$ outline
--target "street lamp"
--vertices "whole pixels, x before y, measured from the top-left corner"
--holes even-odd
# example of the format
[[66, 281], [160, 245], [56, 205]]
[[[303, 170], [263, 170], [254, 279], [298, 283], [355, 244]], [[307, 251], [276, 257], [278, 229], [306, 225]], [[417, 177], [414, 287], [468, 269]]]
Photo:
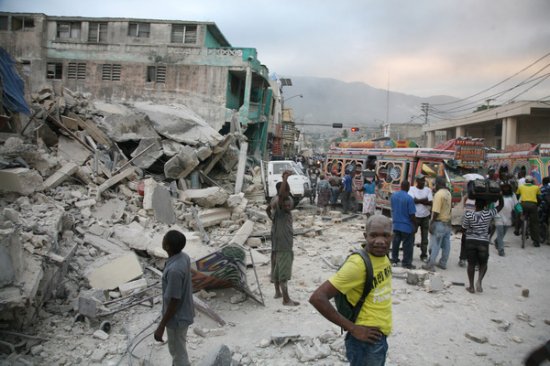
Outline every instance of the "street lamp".
[[291, 99], [298, 97], [303, 98], [303, 95], [301, 94], [296, 94], [298, 95], [294, 95], [287, 98], [284, 97], [284, 95], [282, 96], [281, 109], [284, 109], [284, 103]]

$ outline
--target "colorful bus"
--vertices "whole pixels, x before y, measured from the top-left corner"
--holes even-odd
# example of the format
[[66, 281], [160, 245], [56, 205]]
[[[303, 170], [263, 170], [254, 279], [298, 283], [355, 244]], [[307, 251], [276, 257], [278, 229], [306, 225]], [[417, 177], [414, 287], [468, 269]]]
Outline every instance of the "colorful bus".
[[536, 144], [526, 143], [507, 146], [503, 151], [493, 152], [489, 152], [487, 155], [486, 169], [493, 169], [499, 178], [505, 175], [512, 175], [516, 177], [520, 174], [533, 176], [536, 184], [541, 184], [543, 178], [550, 175], [550, 143]]
[[[365, 169], [374, 170], [379, 180], [379, 185], [377, 189], [377, 207], [385, 212], [390, 209], [390, 199], [392, 192], [399, 190], [402, 181], [407, 180], [414, 185], [414, 177], [420, 173], [426, 176], [427, 185], [433, 189], [436, 176], [443, 176], [447, 179], [454, 203], [461, 201], [466, 182], [462, 175], [468, 173], [476, 172], [483, 167], [485, 156], [484, 144], [482, 139], [457, 138], [449, 141], [435, 148], [343, 148], [339, 147], [331, 148], [327, 154], [325, 169], [327, 175], [343, 176], [346, 170], [356, 170], [355, 186], [360, 187], [363, 183], [363, 174], [361, 174]], [[356, 200], [362, 203], [361, 192], [357, 192]]]

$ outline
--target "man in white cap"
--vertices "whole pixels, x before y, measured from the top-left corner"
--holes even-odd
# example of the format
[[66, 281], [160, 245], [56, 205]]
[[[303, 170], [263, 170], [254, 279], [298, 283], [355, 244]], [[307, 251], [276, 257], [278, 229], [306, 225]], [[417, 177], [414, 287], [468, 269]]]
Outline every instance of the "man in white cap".
[[421, 237], [421, 241], [420, 246], [421, 250], [420, 259], [426, 263], [428, 256], [427, 254], [429, 226], [433, 197], [431, 189], [425, 186], [425, 177], [422, 173], [415, 176], [416, 186], [410, 187], [408, 193], [414, 200], [416, 211], [415, 215], [416, 217], [416, 231], [420, 227]]

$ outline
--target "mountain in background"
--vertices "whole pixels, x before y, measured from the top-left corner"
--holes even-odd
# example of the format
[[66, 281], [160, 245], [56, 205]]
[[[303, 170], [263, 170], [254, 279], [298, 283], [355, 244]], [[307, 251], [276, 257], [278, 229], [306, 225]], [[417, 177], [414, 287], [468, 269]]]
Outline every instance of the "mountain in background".
[[[459, 99], [449, 96], [435, 96], [424, 98], [397, 92], [390, 90], [389, 95], [387, 90], [374, 88], [362, 82], [344, 82], [336, 79], [312, 77], [292, 77], [292, 86], [283, 86], [283, 94], [288, 100], [285, 104], [285, 108], [293, 108], [295, 121], [299, 124], [322, 124], [343, 123], [344, 127], [379, 126], [385, 122], [394, 123], [422, 123], [424, 119], [420, 104], [425, 103], [435, 104], [455, 101]], [[290, 98], [299, 94], [303, 95], [303, 98]]]

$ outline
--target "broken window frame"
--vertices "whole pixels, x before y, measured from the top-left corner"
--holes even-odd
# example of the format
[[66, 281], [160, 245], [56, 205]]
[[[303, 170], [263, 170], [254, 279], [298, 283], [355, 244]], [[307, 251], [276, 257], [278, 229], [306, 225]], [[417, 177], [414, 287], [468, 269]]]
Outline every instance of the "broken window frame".
[[138, 22], [129, 22], [128, 27], [128, 36], [132, 37], [143, 38], [149, 38], [150, 34], [150, 23]]
[[186, 44], [192, 45], [197, 44], [198, 38], [198, 25], [182, 24], [172, 24], [171, 35], [171, 43], [175, 43]]
[[49, 62], [47, 63], [46, 72], [46, 79], [57, 80], [58, 80], [62, 79], [63, 75], [63, 66], [62, 62]]
[[121, 64], [102, 64], [101, 67], [101, 80], [104, 81], [120, 81], [121, 79]]
[[87, 64], [84, 62], [70, 62], [68, 63], [67, 74], [67, 79], [74, 80], [85, 80], [87, 75]]
[[102, 22], [89, 22], [88, 37], [88, 43], [106, 43], [107, 41], [108, 27], [108, 23]]
[[146, 71], [146, 82], [151, 83], [160, 83], [164, 84], [166, 81], [166, 65], [153, 65], [151, 66], [147, 66]]
[[[56, 22], [56, 38], [64, 40], [67, 39], [80, 39], [81, 35], [81, 22]], [[65, 31], [63, 31], [62, 28], [66, 28], [64, 27], [69, 28]]]
[[25, 31], [34, 30], [35, 24], [34, 19], [33, 17], [25, 16], [12, 16], [11, 19], [11, 30], [16, 31]]

